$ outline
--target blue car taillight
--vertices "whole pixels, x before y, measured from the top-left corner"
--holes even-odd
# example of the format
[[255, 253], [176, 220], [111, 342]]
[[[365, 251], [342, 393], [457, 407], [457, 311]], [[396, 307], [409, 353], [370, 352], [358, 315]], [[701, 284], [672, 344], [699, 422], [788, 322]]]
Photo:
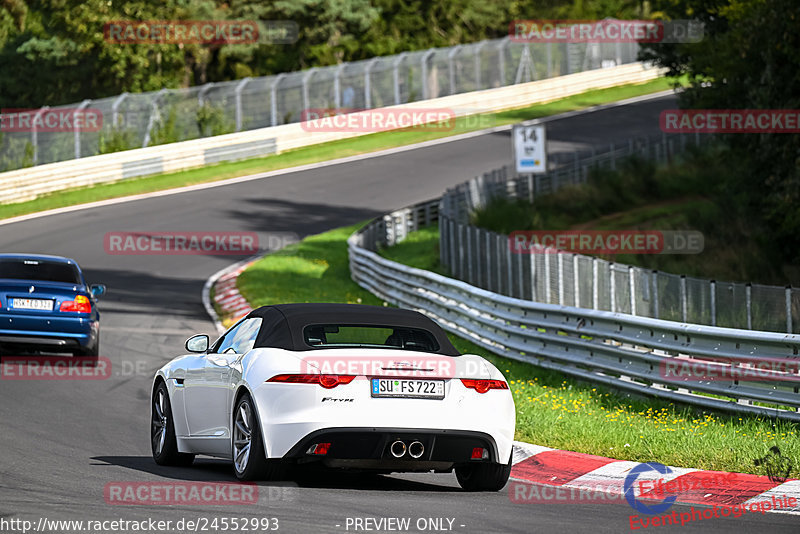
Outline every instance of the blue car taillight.
[[59, 308], [59, 311], [64, 312], [70, 312], [91, 313], [91, 303], [88, 297], [82, 295], [78, 295], [71, 301], [66, 301], [62, 302]]

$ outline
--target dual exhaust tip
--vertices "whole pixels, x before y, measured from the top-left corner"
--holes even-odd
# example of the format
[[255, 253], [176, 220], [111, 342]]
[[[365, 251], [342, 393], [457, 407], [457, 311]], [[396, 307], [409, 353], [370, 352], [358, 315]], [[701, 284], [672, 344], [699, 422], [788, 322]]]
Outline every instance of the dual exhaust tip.
[[424, 453], [424, 445], [419, 441], [413, 441], [407, 447], [406, 443], [400, 440], [396, 440], [391, 444], [390, 449], [391, 454], [396, 458], [401, 458], [407, 454], [412, 458], [417, 459], [421, 457]]

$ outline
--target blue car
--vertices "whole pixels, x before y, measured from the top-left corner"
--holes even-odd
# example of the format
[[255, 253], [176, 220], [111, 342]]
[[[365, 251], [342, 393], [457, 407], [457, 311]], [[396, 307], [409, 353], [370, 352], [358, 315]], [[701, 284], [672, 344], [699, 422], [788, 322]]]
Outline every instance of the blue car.
[[69, 353], [78, 356], [97, 358], [99, 351], [99, 313], [96, 306], [96, 299], [103, 295], [106, 289], [104, 285], [88, 285], [80, 268], [74, 260], [57, 256], [9, 254], [0, 254], [0, 352], [18, 354], [22, 352]]

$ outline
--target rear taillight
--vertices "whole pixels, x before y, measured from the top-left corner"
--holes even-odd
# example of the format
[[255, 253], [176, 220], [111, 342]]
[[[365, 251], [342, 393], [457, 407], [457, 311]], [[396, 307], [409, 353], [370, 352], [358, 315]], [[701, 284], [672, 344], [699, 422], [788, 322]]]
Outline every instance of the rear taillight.
[[307, 384], [317, 384], [327, 389], [331, 389], [341, 384], [349, 384], [355, 377], [355, 375], [305, 374], [284, 374], [277, 375], [269, 379], [268, 382], [296, 383]]
[[483, 460], [488, 459], [489, 455], [488, 450], [484, 448], [477, 447], [472, 449], [471, 458], [473, 460]]
[[306, 454], [321, 455], [327, 455], [331, 445], [331, 443], [328, 442], [324, 443], [318, 443], [309, 447]]
[[91, 303], [88, 297], [82, 295], [78, 295], [71, 301], [65, 301], [61, 303], [59, 310], [62, 312], [70, 312], [91, 313]]
[[509, 389], [507, 383], [502, 380], [469, 379], [461, 379], [464, 386], [468, 388], [474, 389], [479, 393], [485, 393], [491, 389]]

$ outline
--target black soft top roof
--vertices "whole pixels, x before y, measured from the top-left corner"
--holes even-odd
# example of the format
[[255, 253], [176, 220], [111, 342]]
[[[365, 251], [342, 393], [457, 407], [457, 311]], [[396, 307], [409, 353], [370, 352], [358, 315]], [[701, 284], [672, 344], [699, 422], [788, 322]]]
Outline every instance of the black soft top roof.
[[316, 324], [405, 327], [425, 330], [435, 338], [439, 347], [438, 354], [456, 356], [461, 355], [452, 345], [444, 332], [438, 324], [419, 312], [403, 309], [363, 305], [328, 303], [299, 303], [264, 306], [249, 312], [248, 317], [262, 317], [262, 325], [255, 343], [255, 347], [272, 347], [295, 351], [306, 351], [315, 348], [304, 342], [303, 328], [309, 325]]

